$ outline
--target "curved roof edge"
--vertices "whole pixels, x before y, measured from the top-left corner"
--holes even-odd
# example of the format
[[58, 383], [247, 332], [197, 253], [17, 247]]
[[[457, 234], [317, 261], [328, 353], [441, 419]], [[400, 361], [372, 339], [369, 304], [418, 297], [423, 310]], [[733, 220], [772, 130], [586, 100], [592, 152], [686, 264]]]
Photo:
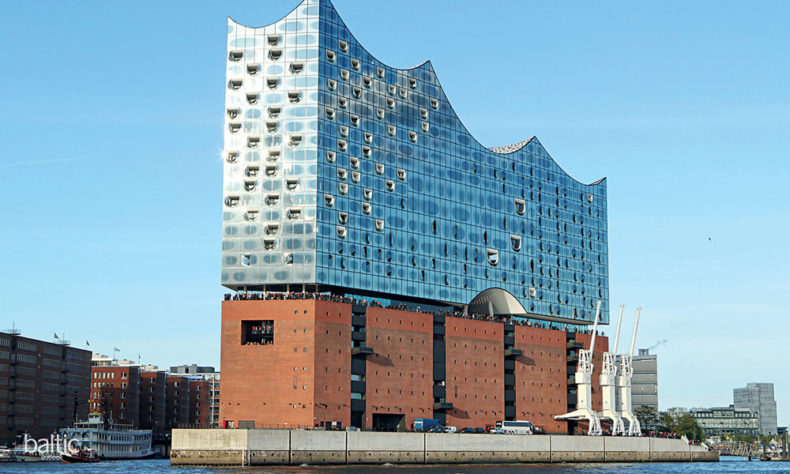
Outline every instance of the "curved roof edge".
[[257, 26], [253, 26], [255, 27], [245, 25], [237, 21], [228, 15], [227, 19], [232, 22], [236, 25], [246, 28], [251, 29], [259, 29], [267, 27], [275, 24], [283, 20], [292, 14], [301, 6], [309, 0], [300, 0], [297, 5], [292, 8], [288, 13], [284, 15], [280, 18], [268, 24]]
[[[597, 186], [605, 183], [606, 176], [588, 184], [578, 180], [562, 168], [535, 136], [509, 145], [488, 147], [482, 144], [468, 128], [454, 108], [442, 85], [430, 59], [409, 68], [400, 68], [394, 67], [382, 61], [370, 52], [353, 33], [334, 6], [331, 0], [317, 0], [313, 3], [318, 4], [319, 8], [331, 8], [343, 27], [359, 46], [364, 49], [371, 58], [384, 66], [396, 71], [410, 71], [425, 68], [434, 76], [437, 86], [458, 122], [471, 140], [483, 149], [501, 155], [508, 155], [519, 152], [529, 145], [534, 142], [543, 149], [551, 160], [563, 173], [574, 181], [585, 186]], [[241, 24], [228, 15], [228, 21], [245, 28], [258, 29], [268, 27], [284, 20], [291, 15], [299, 8], [311, 0], [301, 0], [293, 9], [279, 19], [266, 25], [251, 27]]]
[[490, 147], [487, 149], [493, 152], [501, 154], [509, 154], [520, 150], [529, 144], [532, 140], [537, 138], [533, 136], [531, 138], [524, 140], [511, 144], [500, 146]]
[[367, 52], [367, 54], [382, 65], [397, 71], [409, 71], [426, 67], [435, 79], [439, 90], [444, 97], [449, 106], [453, 114], [468, 136], [478, 145], [482, 148], [495, 153], [504, 154], [509, 154], [518, 151], [527, 145], [534, 137], [518, 142], [521, 146], [512, 150], [504, 151], [496, 151], [492, 148], [500, 148], [505, 149], [514, 145], [510, 145], [490, 148], [484, 145], [474, 136], [463, 122], [453, 106], [442, 85], [438, 75], [433, 67], [431, 60], [426, 60], [419, 64], [410, 68], [400, 68], [394, 67], [383, 61], [370, 52], [370, 50], [363, 45], [348, 26], [330, 0], [321, 0], [321, 6], [327, 6], [332, 9], [342, 25], [357, 44]]
[[394, 70], [401, 71], [408, 71], [422, 68], [427, 66], [431, 72], [435, 73], [430, 60], [426, 60], [411, 67], [405, 68], [400, 68], [394, 67], [383, 61], [374, 55], [365, 47], [362, 44], [345, 22], [340, 14], [334, 6], [331, 0], [320, 0], [321, 7], [329, 7], [334, 11], [337, 18], [357, 44], [361, 47], [376, 61]]
[[382, 65], [394, 70], [401, 71], [407, 71], [426, 67], [434, 77], [436, 81], [438, 91], [443, 95], [452, 112], [468, 137], [483, 149], [501, 155], [509, 155], [520, 151], [535, 141], [546, 153], [546, 154], [563, 173], [576, 182], [585, 186], [595, 186], [604, 183], [606, 178], [602, 178], [590, 184], [584, 183], [576, 179], [561, 167], [546, 150], [535, 136], [509, 145], [489, 147], [482, 144], [467, 127], [453, 106], [442, 85], [438, 75], [429, 59], [420, 64], [411, 68], [406, 69], [393, 67], [382, 61], [374, 55], [359, 41], [334, 7], [330, 0], [321, 0], [321, 6], [331, 8], [342, 25], [357, 44], [367, 52], [367, 54]]
[[582, 185], [587, 186], [592, 186], [605, 185], [607, 177], [603, 177], [597, 180], [590, 183], [585, 183], [576, 179], [561, 166], [551, 155], [545, 147], [540, 141], [537, 137], [533, 137], [533, 139], [530, 143], [533, 141], [544, 150], [546, 154], [551, 160], [554, 164], [559, 169], [567, 176], [574, 181]]

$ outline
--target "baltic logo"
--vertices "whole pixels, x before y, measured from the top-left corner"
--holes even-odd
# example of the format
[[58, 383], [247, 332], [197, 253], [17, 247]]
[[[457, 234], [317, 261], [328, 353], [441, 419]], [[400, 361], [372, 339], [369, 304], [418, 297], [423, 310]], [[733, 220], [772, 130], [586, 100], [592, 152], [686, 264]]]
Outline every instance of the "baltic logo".
[[34, 439], [25, 434], [23, 440], [24, 454], [39, 455], [43, 458], [51, 456], [56, 457], [66, 454], [77, 454], [79, 451], [79, 441], [73, 438], [69, 439], [58, 435], [52, 435], [48, 438]]

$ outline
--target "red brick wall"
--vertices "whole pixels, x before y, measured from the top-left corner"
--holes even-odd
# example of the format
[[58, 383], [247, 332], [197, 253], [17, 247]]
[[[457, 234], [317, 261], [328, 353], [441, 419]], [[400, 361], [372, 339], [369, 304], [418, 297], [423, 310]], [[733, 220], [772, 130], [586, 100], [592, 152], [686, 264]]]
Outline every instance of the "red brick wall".
[[484, 427], [504, 418], [504, 325], [499, 323], [448, 317], [445, 322], [446, 332], [446, 400], [453, 404], [454, 408], [446, 413], [446, 424], [460, 429], [466, 427]]
[[341, 422], [343, 426], [350, 426], [351, 356], [351, 304], [317, 301], [315, 305], [315, 379], [313, 395], [314, 399], [314, 420], [320, 425], [320, 421]]
[[[284, 301], [223, 301], [222, 328], [222, 395], [220, 405], [220, 421], [255, 421], [257, 427], [313, 427], [323, 421], [340, 421], [345, 427], [350, 425], [351, 351], [351, 304], [304, 300]], [[433, 386], [433, 322], [430, 315], [369, 307], [367, 311], [366, 339], [375, 354], [367, 357], [365, 427], [373, 427], [373, 413], [405, 414], [409, 429], [415, 418], [432, 418]], [[446, 318], [446, 400], [455, 406], [447, 412], [447, 425], [459, 427], [484, 427], [504, 418], [504, 365], [503, 324], [456, 318]], [[515, 326], [515, 347], [524, 353], [515, 360], [516, 394], [516, 418], [529, 420], [550, 432], [565, 432], [567, 424], [553, 420], [553, 416], [565, 413], [567, 404], [565, 332]], [[274, 344], [241, 346], [241, 324], [242, 320], [275, 320]], [[594, 358], [593, 397], [594, 408], [600, 411], [601, 401], [598, 377], [600, 373], [601, 352], [609, 346], [607, 338], [599, 336]], [[578, 334], [577, 341], [589, 345], [589, 335]]]
[[567, 429], [567, 422], [554, 420], [554, 416], [566, 413], [567, 403], [566, 333], [561, 331], [521, 326], [515, 326], [515, 348], [522, 350], [523, 355], [515, 359], [516, 391], [516, 419], [532, 421], [535, 426], [543, 428], [547, 433], [565, 433]]
[[189, 403], [189, 424], [205, 428], [209, 427], [210, 419], [210, 383], [204, 379], [190, 379], [189, 384], [189, 392], [190, 396]]
[[112, 418], [114, 422], [128, 424], [137, 427], [139, 422], [139, 367], [92, 367], [90, 403], [91, 412], [100, 412]]
[[146, 429], [152, 429], [154, 434], [159, 435], [164, 434], [166, 422], [165, 418], [166, 408], [166, 374], [162, 371], [155, 372], [141, 372], [140, 402], [140, 418], [139, 427]]
[[190, 392], [189, 379], [178, 375], [170, 375], [166, 377], [166, 425], [167, 429], [182, 427], [190, 426], [189, 408]]
[[[0, 443], [15, 441], [17, 435], [27, 434], [38, 439], [47, 437], [59, 428], [72, 425], [76, 405], [77, 421], [86, 420], [88, 415], [91, 380], [91, 352], [73, 347], [41, 341], [7, 333], [0, 333]], [[10, 403], [12, 385], [15, 389], [13, 393], [14, 403]]]
[[[287, 301], [224, 301], [222, 307], [222, 339], [221, 354], [222, 392], [220, 410], [220, 420], [245, 421], [255, 421], [256, 427], [314, 427], [315, 361], [316, 356], [315, 331], [316, 302], [309, 300], [291, 300]], [[241, 346], [241, 324], [242, 320], [274, 320], [274, 344]]]
[[414, 418], [431, 418], [433, 414], [432, 404], [433, 400], [432, 386], [433, 382], [433, 320], [431, 315], [410, 312], [370, 307], [367, 309], [366, 332], [366, 345], [374, 349], [375, 354], [367, 357], [366, 376], [366, 427], [373, 427], [373, 413], [396, 414], [405, 414], [406, 428], [412, 428]]

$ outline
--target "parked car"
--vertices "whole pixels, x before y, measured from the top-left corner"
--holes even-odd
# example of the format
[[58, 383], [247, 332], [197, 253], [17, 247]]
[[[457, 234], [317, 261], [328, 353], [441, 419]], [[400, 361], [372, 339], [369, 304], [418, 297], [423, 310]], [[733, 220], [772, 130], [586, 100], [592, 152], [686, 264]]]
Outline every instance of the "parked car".
[[445, 428], [443, 426], [439, 425], [434, 425], [436, 426], [433, 426], [427, 430], [430, 433], [443, 433], [445, 432]]
[[447, 433], [455, 433], [458, 431], [456, 427], [452, 426], [446, 426], [444, 432]]
[[476, 433], [476, 428], [466, 427], [462, 429], [461, 428], [460, 433]]

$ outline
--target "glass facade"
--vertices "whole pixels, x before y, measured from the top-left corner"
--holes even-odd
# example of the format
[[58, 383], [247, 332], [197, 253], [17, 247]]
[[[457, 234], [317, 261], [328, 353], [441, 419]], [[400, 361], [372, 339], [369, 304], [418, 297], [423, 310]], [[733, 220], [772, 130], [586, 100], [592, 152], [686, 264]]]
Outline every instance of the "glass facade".
[[773, 383], [748, 383], [745, 388], [737, 388], [733, 390], [734, 407], [738, 409], [743, 409], [750, 410], [757, 413], [759, 418], [759, 433], [766, 435], [777, 435], [777, 411], [776, 402], [774, 396], [774, 387]]
[[231, 289], [260, 290], [334, 288], [356, 293], [465, 305], [486, 289], [499, 288], [513, 295], [529, 315], [582, 323], [593, 320], [597, 300], [602, 300], [602, 322], [608, 322], [608, 278], [606, 180], [586, 185], [574, 180], [558, 166], [536, 138], [503, 147], [485, 148], [466, 130], [445, 95], [430, 62], [408, 69], [395, 69], [374, 58], [355, 39], [328, 0], [306, 0], [282, 20], [262, 28], [246, 28], [229, 20], [224, 181], [222, 284]]
[[729, 434], [738, 435], [755, 435], [759, 434], [759, 418], [756, 412], [745, 409], [731, 407], [716, 407], [708, 409], [691, 409], [690, 413], [696, 420], [707, 436], [717, 436]]

